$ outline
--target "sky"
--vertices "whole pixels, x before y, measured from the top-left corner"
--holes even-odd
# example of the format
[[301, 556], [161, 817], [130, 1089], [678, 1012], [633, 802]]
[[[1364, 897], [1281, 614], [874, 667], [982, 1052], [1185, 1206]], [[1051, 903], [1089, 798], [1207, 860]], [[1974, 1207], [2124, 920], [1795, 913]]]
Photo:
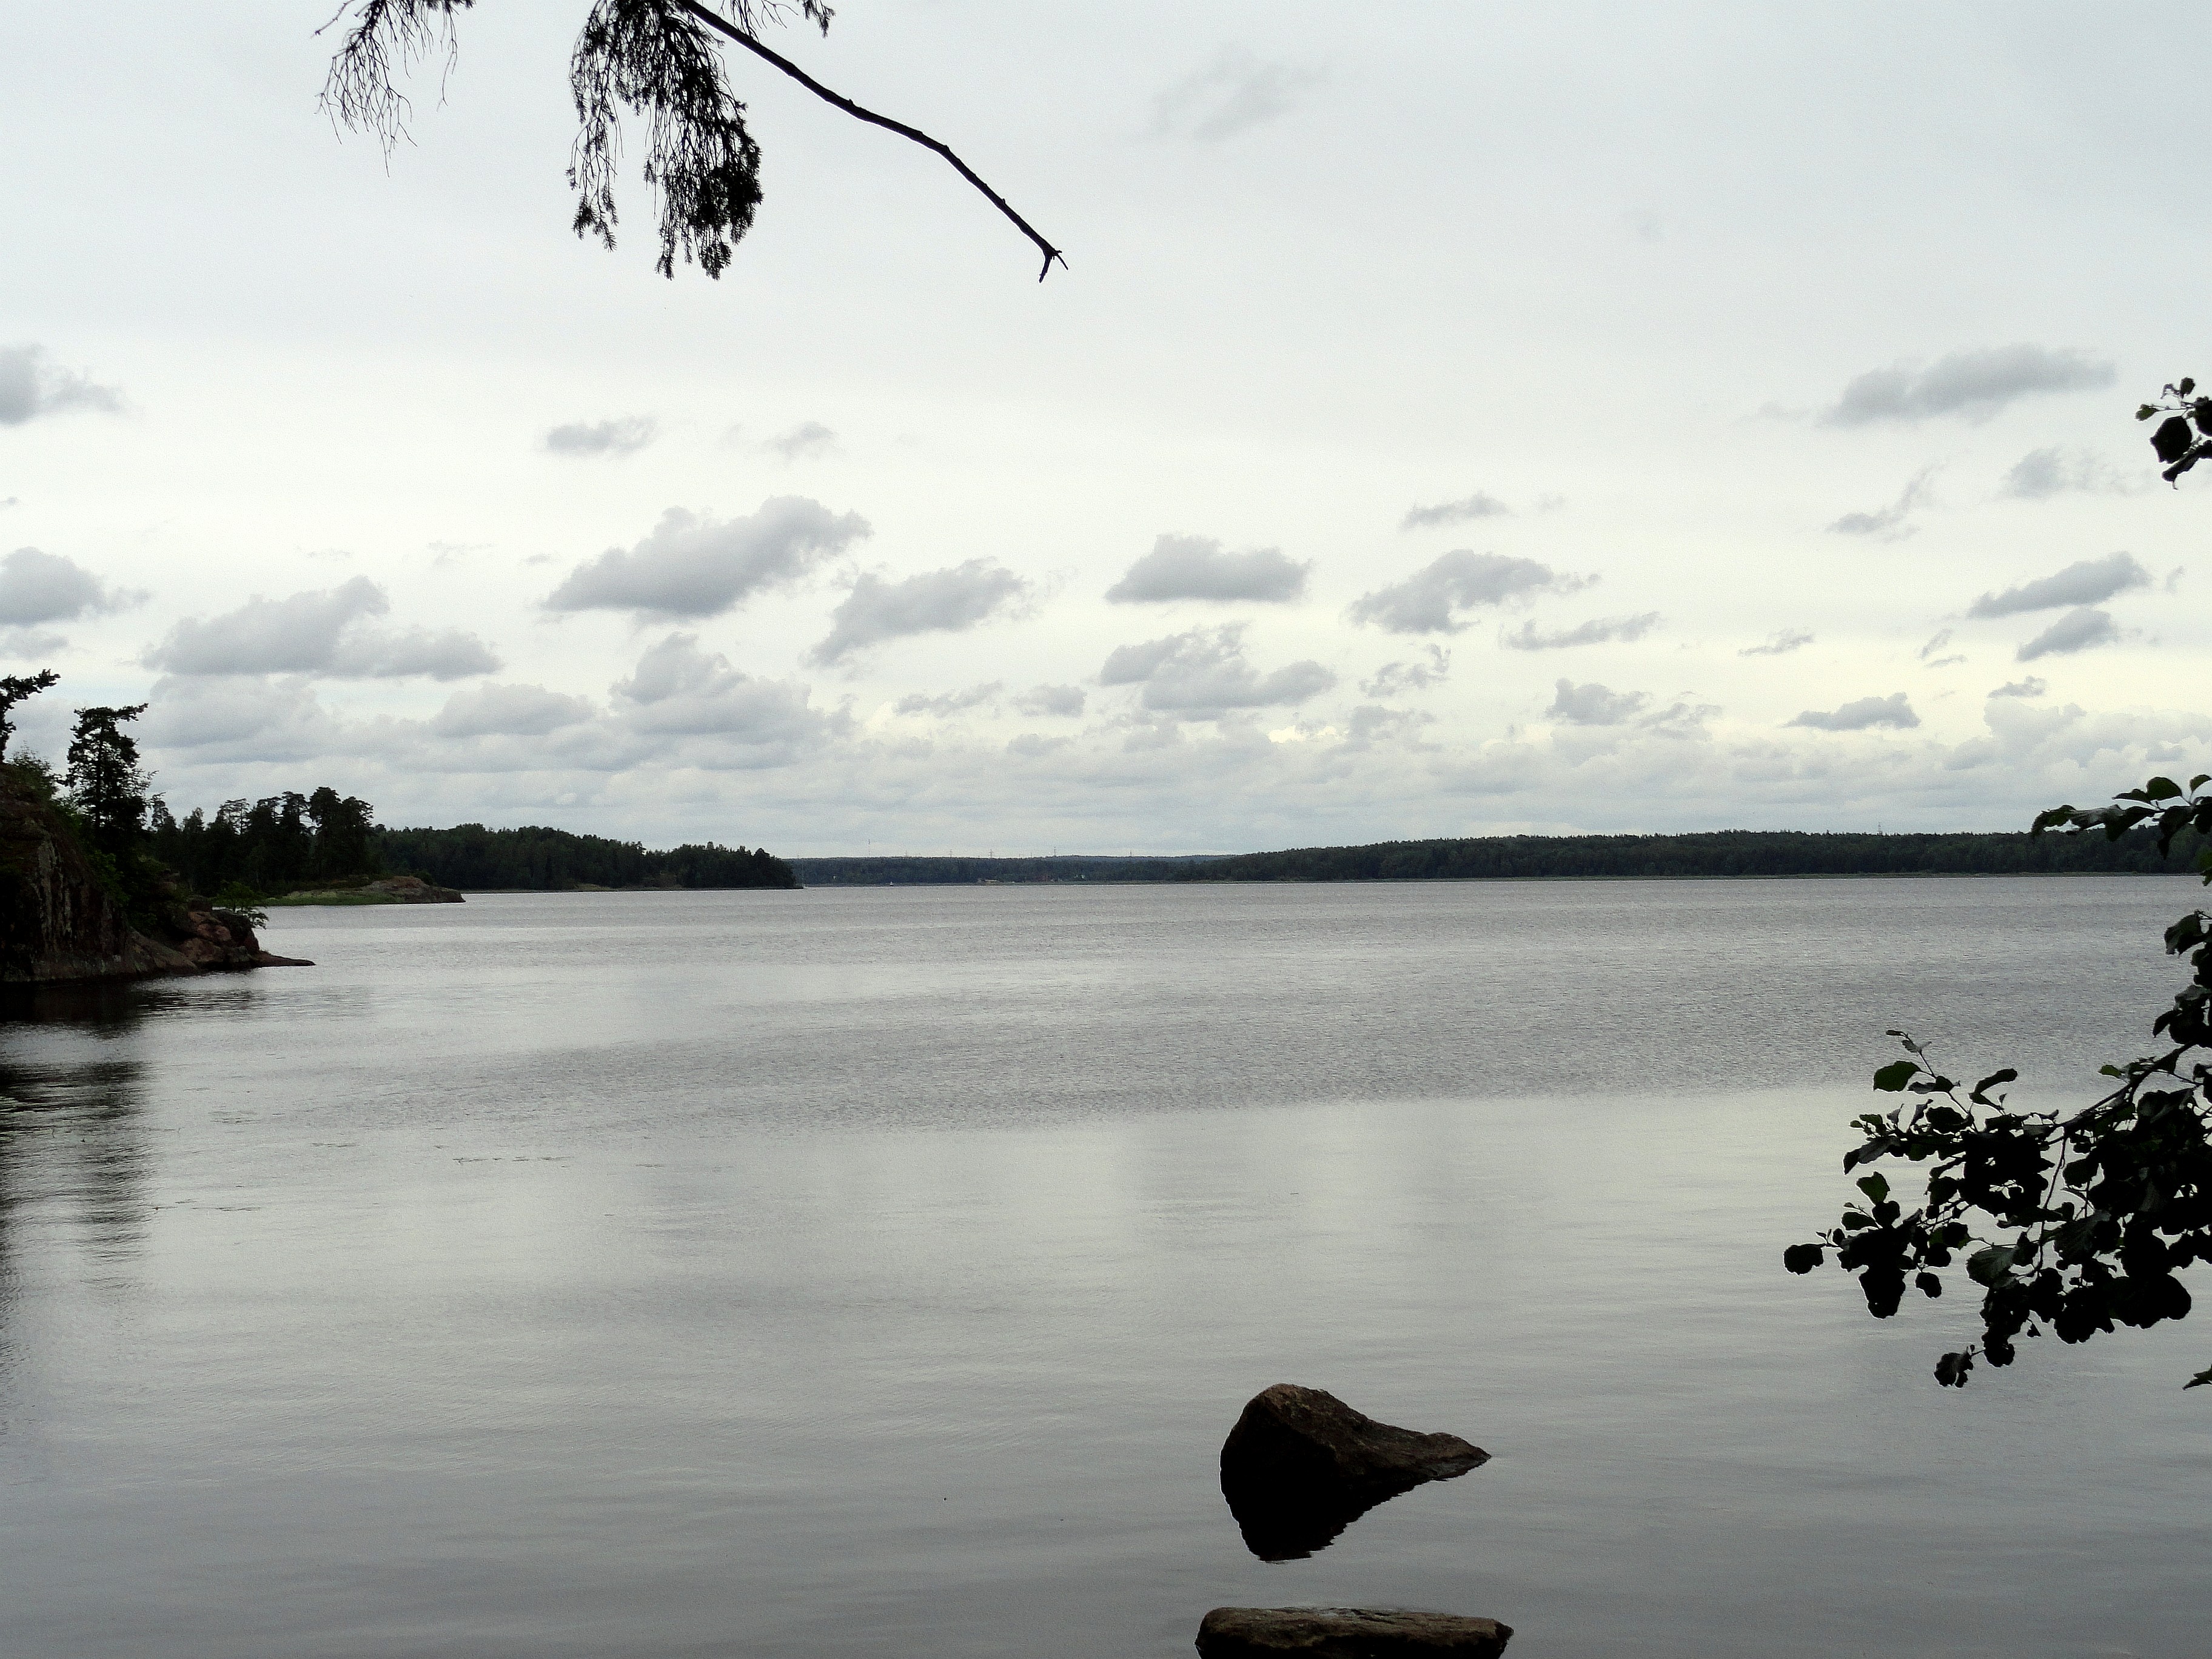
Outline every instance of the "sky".
[[1527, 5], [848, 0], [826, 36], [785, 28], [771, 42], [836, 89], [948, 142], [1068, 257], [1042, 284], [1030, 246], [934, 155], [844, 115], [742, 53], [728, 67], [764, 156], [765, 202], [726, 273], [662, 277], [634, 128], [615, 252], [570, 234], [568, 58], [584, 0], [465, 13], [457, 61], [415, 73], [410, 138], [391, 155], [318, 112], [331, 6], [124, 1], [9, 17], [0, 99], [0, 673], [55, 668], [63, 684], [24, 709], [18, 744], [58, 758], [74, 707], [143, 702], [145, 757], [174, 811], [331, 784], [395, 823], [544, 823], [656, 843], [710, 839], [793, 854], [1221, 851], [1500, 832], [2008, 829], [2059, 800], [2092, 805], [2157, 771], [2212, 770], [2210, 482], [2160, 483], [2136, 406], [2200, 372], [2211, 190], [2190, 157], [2212, 15], [2181, 4]]

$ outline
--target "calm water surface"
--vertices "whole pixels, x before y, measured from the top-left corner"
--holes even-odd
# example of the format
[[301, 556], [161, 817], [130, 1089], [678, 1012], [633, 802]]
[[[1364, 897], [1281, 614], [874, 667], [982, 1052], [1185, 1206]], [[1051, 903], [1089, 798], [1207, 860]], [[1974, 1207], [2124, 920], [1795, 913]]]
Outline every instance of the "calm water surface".
[[[1877, 1326], [1841, 1275], [1789, 1279], [1778, 1254], [1838, 1207], [1844, 1123], [1901, 1024], [1966, 1067], [2010, 1062], [2054, 1100], [2142, 1046], [2148, 1017], [2179, 982], [2157, 934], [2200, 890], [2176, 879], [915, 890], [482, 897], [459, 908], [279, 913], [271, 942], [321, 966], [146, 987], [0, 1024], [0, 1653], [33, 1659], [393, 1659], [393, 1656], [1112, 1656], [1186, 1654], [1201, 1613], [1219, 1602], [1395, 1601], [1503, 1618], [1516, 1657], [2203, 1654], [2212, 1404], [2179, 1388], [2212, 1348], [2206, 1319], [2070, 1349], [2048, 1342], [1956, 1395], [1927, 1371], [1972, 1326], [1964, 1304], [1918, 1304]], [[1377, 1509], [1313, 1559], [1268, 1565], [1247, 1554], [1216, 1486], [1217, 1449], [1245, 1398], [1276, 1380], [1321, 1385], [1389, 1421], [1467, 1434], [1495, 1461]]]

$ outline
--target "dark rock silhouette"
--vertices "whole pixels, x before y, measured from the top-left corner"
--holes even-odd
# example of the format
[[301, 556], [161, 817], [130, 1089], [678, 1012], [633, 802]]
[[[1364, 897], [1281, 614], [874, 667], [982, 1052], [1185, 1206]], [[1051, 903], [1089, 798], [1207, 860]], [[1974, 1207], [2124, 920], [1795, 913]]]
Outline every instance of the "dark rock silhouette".
[[1490, 1620], [1396, 1609], [1307, 1607], [1264, 1608], [1225, 1607], [1213, 1609], [1204, 1618], [1195, 1644], [1201, 1659], [1267, 1659], [1268, 1656], [1296, 1655], [1304, 1659], [1419, 1659], [1422, 1656], [1453, 1656], [1455, 1659], [1488, 1659], [1503, 1653], [1512, 1634], [1510, 1627]]
[[1457, 1477], [1488, 1461], [1489, 1454], [1455, 1435], [1413, 1431], [1370, 1419], [1323, 1390], [1277, 1383], [1249, 1401], [1221, 1449], [1220, 1468], [1223, 1493], [1251, 1552], [1267, 1561], [1300, 1559], [1327, 1547], [1346, 1526], [1372, 1508], [1426, 1481]]
[[172, 886], [148, 933], [134, 929], [53, 809], [15, 788], [0, 775], [0, 984], [29, 984], [133, 978], [277, 965], [313, 965], [264, 951], [247, 919], [235, 912], [215, 908], [208, 901]]

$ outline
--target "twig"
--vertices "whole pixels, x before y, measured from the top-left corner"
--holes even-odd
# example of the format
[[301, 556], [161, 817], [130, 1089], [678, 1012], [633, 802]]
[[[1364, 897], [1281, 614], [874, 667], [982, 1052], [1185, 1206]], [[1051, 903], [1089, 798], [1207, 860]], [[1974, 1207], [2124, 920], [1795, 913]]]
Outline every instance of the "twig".
[[1066, 268], [1066, 258], [946, 145], [912, 126], [872, 112], [822, 85], [799, 68], [697, 0], [677, 0], [680, 8], [785, 73], [811, 91], [860, 120], [897, 133], [939, 154], [1000, 210], [1043, 254], [1039, 280], [1042, 283], [1055, 262]]

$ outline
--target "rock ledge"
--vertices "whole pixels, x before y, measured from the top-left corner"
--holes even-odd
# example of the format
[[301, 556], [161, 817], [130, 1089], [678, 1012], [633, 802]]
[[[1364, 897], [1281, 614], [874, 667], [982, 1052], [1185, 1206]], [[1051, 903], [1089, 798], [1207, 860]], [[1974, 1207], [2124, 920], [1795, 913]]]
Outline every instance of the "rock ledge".
[[1452, 1656], [1455, 1659], [1488, 1659], [1503, 1653], [1512, 1634], [1510, 1627], [1491, 1620], [1404, 1609], [1328, 1607], [1223, 1607], [1206, 1614], [1194, 1645], [1202, 1659], [1269, 1659], [1273, 1656], [1294, 1655], [1304, 1659], [1421, 1659], [1425, 1656]]

